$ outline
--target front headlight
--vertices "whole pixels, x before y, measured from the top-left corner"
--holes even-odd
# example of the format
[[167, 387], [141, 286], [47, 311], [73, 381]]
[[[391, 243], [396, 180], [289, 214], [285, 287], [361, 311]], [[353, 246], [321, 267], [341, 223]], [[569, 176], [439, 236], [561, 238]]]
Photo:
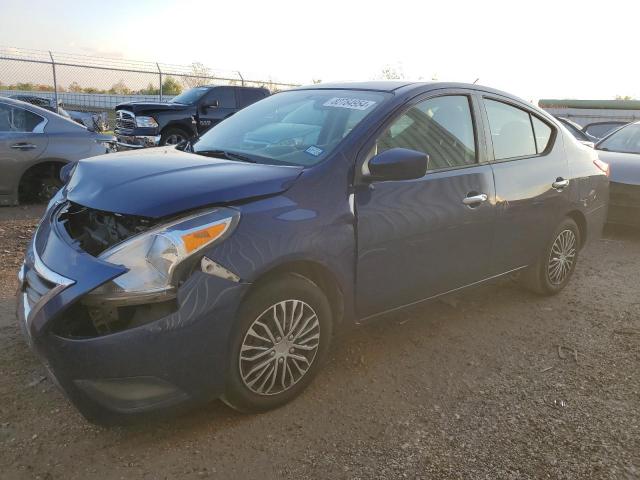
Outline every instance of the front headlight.
[[158, 124], [153, 117], [147, 116], [136, 116], [135, 122], [138, 127], [143, 127], [154, 128], [158, 127]]
[[91, 293], [115, 297], [130, 294], [161, 294], [174, 290], [173, 277], [177, 267], [183, 262], [205, 247], [222, 240], [229, 235], [238, 223], [240, 215], [237, 210], [230, 208], [220, 208], [215, 210], [190, 216], [148, 231], [127, 240], [102, 253], [99, 258], [109, 263], [122, 265], [130, 270]]

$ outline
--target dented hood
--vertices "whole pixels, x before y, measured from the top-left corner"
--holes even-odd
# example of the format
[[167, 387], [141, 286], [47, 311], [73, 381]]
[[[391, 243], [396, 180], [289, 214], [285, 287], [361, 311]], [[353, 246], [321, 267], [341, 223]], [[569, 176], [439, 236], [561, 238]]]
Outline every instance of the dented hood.
[[254, 164], [213, 158], [179, 151], [172, 147], [166, 147], [104, 155], [83, 160], [79, 162], [67, 187], [66, 198], [81, 205], [100, 210], [119, 213], [157, 218], [175, 214], [184, 211], [215, 204], [227, 204], [255, 197], [277, 194], [287, 190], [301, 173], [302, 167]]

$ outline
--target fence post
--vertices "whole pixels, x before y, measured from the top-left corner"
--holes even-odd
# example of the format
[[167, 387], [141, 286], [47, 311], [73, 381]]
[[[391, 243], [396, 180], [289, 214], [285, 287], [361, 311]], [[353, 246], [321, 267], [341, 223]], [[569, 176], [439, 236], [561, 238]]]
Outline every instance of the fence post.
[[52, 68], [53, 76], [54, 91], [55, 113], [59, 113], [58, 97], [57, 90], [56, 66], [55, 63], [54, 58], [51, 51], [49, 51], [49, 56], [50, 54]]
[[160, 68], [159, 63], [156, 62], [156, 64], [159, 74], [159, 99], [161, 103], [163, 100], [163, 85], [162, 72]]

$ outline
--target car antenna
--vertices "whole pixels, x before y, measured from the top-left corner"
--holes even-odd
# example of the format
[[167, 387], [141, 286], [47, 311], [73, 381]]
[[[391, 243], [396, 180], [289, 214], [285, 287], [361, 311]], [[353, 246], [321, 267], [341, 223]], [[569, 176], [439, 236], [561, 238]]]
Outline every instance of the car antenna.
[[473, 83], [474, 84], [475, 84], [479, 81], [479, 77], [475, 79]]

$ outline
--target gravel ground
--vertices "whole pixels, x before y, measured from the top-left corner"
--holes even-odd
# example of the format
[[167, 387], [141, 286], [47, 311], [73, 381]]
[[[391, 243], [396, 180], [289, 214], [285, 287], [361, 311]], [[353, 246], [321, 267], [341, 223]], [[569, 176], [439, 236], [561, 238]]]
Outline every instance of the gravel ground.
[[543, 299], [521, 290], [510, 281], [487, 286], [365, 326], [336, 340], [328, 364], [310, 388], [294, 403], [264, 415], [240, 415], [218, 402], [184, 416], [132, 427], [102, 428], [86, 423], [49, 381], [20, 336], [13, 314], [16, 270], [41, 208], [0, 208], [0, 475], [2, 479], [239, 478], [426, 478], [520, 479], [525, 478], [640, 478], [640, 232], [613, 229], [582, 253], [575, 277], [563, 294]]

